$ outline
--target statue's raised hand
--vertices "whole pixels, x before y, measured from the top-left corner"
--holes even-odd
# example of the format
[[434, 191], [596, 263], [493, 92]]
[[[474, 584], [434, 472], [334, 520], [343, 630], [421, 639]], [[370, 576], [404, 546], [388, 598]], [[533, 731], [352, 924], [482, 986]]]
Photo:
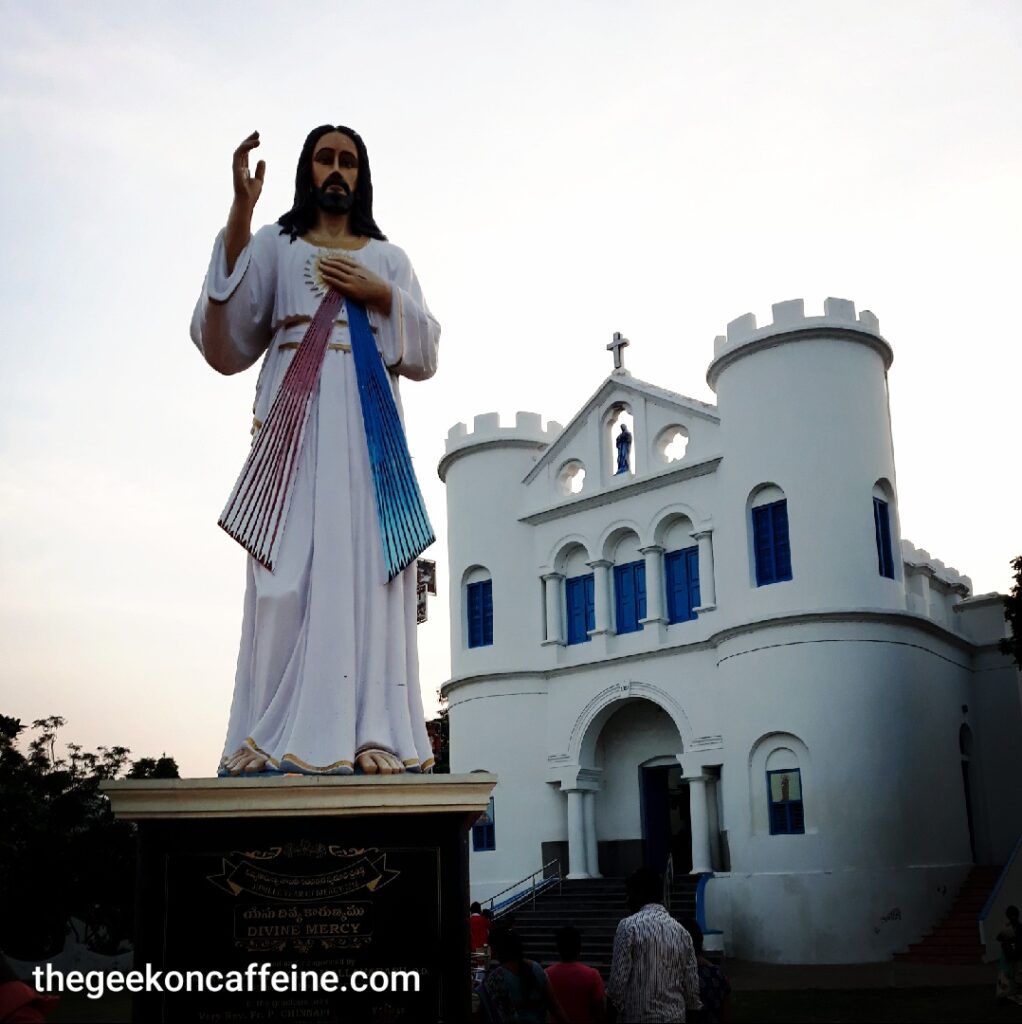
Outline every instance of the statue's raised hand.
[[232, 162], [235, 201], [244, 205], [250, 210], [254, 207], [262, 191], [266, 165], [264, 160], [258, 161], [254, 177], [249, 171], [249, 152], [260, 145], [259, 134], [257, 130], [244, 140], [234, 152]]

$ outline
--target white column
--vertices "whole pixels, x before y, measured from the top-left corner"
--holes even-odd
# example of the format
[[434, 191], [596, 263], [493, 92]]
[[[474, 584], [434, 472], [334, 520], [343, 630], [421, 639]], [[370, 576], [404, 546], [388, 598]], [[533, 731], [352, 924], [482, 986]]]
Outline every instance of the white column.
[[589, 878], [586, 868], [586, 857], [584, 823], [584, 792], [579, 789], [569, 789], [567, 793], [567, 820], [569, 869], [566, 878], [571, 879]]
[[590, 877], [595, 878], [601, 877], [598, 862], [598, 848], [595, 823], [595, 804], [596, 792], [592, 790], [585, 790], [583, 804], [584, 816], [584, 827], [587, 868]]
[[611, 632], [610, 601], [610, 568], [613, 563], [604, 559], [599, 559], [587, 563], [588, 567], [592, 568], [594, 573], [594, 629], [590, 631], [589, 636], [604, 635]]
[[712, 867], [707, 796], [707, 778], [703, 776], [693, 776], [685, 779], [689, 787], [690, 799], [690, 814], [692, 849], [692, 874], [710, 872]]
[[663, 556], [664, 548], [659, 545], [651, 545], [640, 549], [645, 561], [646, 603], [646, 615], [641, 621], [643, 625], [667, 621], [664, 613]]
[[699, 550], [698, 554], [700, 583], [700, 605], [694, 610], [698, 612], [713, 610], [716, 606], [713, 550], [712, 541], [712, 528], [693, 531], [690, 536], [697, 541]]
[[542, 577], [545, 587], [546, 609], [546, 638], [543, 642], [544, 645], [560, 645], [564, 644], [562, 621], [563, 623], [562, 606], [562, 586], [563, 574], [554, 572], [546, 574]]

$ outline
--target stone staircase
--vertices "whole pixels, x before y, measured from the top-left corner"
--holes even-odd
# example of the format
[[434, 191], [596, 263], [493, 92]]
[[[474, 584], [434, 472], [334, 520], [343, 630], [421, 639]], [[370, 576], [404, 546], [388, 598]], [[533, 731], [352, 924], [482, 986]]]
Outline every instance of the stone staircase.
[[[555, 886], [540, 894], [533, 903], [525, 904], [498, 918], [501, 923], [511, 923], [522, 936], [526, 956], [535, 959], [545, 966], [558, 960], [554, 932], [562, 926], [572, 925], [580, 930], [582, 938], [581, 961], [594, 967], [606, 978], [609, 974], [615, 930], [619, 921], [628, 914], [623, 877], [564, 881], [560, 893]], [[675, 878], [671, 896], [671, 912], [677, 918], [694, 917], [697, 876], [680, 876]]]
[[906, 950], [895, 954], [894, 961], [901, 962], [953, 965], [981, 963], [985, 951], [979, 940], [978, 917], [1002, 870], [995, 866], [975, 866], [970, 871], [948, 913], [932, 931]]

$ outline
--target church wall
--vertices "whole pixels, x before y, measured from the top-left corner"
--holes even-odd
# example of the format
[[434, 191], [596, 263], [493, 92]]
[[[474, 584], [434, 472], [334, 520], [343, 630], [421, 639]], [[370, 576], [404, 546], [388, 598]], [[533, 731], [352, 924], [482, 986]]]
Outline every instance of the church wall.
[[921, 933], [947, 912], [968, 870], [967, 864], [890, 869], [747, 874], [733, 872], [728, 876], [715, 876], [706, 888], [707, 922], [724, 929], [727, 957], [778, 963], [848, 963], [884, 961], [920, 938]]
[[[723, 779], [724, 821], [729, 836], [732, 866], [731, 880], [720, 879], [729, 924], [728, 955], [799, 961], [850, 962], [884, 958], [915, 940], [938, 920], [957, 887], [971, 860], [957, 736], [969, 690], [968, 659], [955, 647], [908, 628], [831, 624], [765, 631], [721, 646], [721, 717], [729, 723]], [[761, 737], [777, 730], [796, 735], [805, 745], [809, 761], [801, 766], [806, 835], [770, 835], [765, 816], [766, 788], [760, 765], [749, 771], [749, 753]], [[829, 919], [846, 922], [834, 930]]]
[[[485, 900], [541, 866], [541, 842], [566, 838], [564, 796], [546, 782], [547, 758], [545, 729], [531, 726], [545, 720], [546, 697], [534, 680], [527, 677], [487, 684], [484, 694], [472, 693], [471, 699], [460, 699], [456, 691], [449, 704], [451, 771], [457, 773], [483, 769], [497, 774], [499, 780], [493, 792], [496, 843], [493, 851], [473, 852], [470, 838], [470, 872], [472, 900]], [[494, 742], [495, 724], [503, 741]]]
[[765, 779], [753, 778], [744, 784], [732, 771], [724, 781], [725, 815], [732, 841], [732, 863], [735, 870], [818, 870], [920, 863], [962, 863], [970, 860], [958, 737], [969, 689], [968, 660], [961, 652], [912, 630], [877, 624], [823, 623], [766, 630], [722, 644], [718, 653], [721, 718], [729, 723], [726, 739], [729, 768], [739, 756], [744, 762], [761, 736], [777, 731], [795, 734], [806, 746], [812, 764], [803, 770], [806, 836], [774, 836], [750, 814], [750, 801], [766, 805]]
[[1005, 864], [1022, 832], [1022, 771], [1019, 754], [1022, 731], [1022, 701], [1020, 697], [1022, 679], [1011, 661], [992, 646], [980, 651], [975, 658], [968, 700], [969, 712], [965, 718], [972, 730], [973, 748], [969, 770], [976, 773], [976, 812], [983, 825], [983, 841], [977, 853], [984, 863]]

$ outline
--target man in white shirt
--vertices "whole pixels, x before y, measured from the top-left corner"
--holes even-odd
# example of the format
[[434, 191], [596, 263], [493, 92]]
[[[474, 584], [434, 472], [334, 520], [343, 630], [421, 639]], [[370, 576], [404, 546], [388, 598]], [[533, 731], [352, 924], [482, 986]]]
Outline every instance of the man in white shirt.
[[669, 913], [662, 904], [662, 878], [655, 872], [644, 867], [628, 878], [627, 887], [629, 909], [636, 911], [619, 923], [615, 935], [612, 964], [607, 994], [618, 1010], [618, 1020], [641, 1024], [684, 1024], [687, 1011], [701, 1009], [697, 963], [691, 936]]

